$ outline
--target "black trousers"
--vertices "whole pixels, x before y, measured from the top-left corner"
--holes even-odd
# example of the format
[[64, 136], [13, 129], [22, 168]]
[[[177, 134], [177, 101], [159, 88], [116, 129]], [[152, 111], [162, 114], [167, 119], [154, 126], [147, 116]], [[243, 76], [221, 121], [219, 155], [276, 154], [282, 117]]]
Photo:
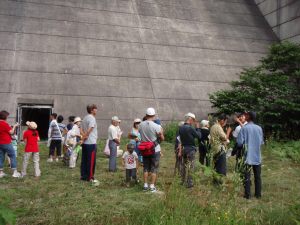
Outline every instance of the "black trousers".
[[248, 165], [246, 166], [246, 170], [244, 173], [244, 183], [245, 193], [244, 197], [246, 198], [250, 198], [251, 196], [251, 167], [253, 170], [254, 175], [255, 191], [255, 196], [256, 198], [260, 198], [261, 196], [261, 165]]
[[81, 180], [89, 181], [94, 179], [95, 168], [96, 162], [96, 144], [83, 144], [82, 147], [82, 152], [81, 171]]
[[135, 180], [136, 182], [137, 178], [137, 172], [136, 168], [132, 168], [134, 169], [126, 169], [126, 182], [130, 182], [131, 180]]
[[216, 155], [214, 161], [215, 159], [215, 168], [216, 172], [225, 176], [226, 176], [227, 171], [226, 158], [226, 153], [224, 152], [221, 153]]
[[50, 147], [49, 146], [50, 151], [49, 152], [49, 156], [55, 156], [55, 148], [56, 150], [56, 156], [59, 157], [61, 156], [62, 142], [61, 140], [51, 140]]

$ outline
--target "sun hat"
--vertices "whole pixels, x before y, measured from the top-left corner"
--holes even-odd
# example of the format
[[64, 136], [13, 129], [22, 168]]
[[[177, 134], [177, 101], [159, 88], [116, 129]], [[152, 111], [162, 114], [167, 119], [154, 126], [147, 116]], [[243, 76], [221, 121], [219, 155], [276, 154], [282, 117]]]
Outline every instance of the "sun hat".
[[34, 130], [37, 129], [37, 124], [36, 123], [32, 121], [33, 122], [27, 121], [26, 124], [29, 128]]
[[194, 114], [190, 112], [186, 114], [185, 113], [185, 118], [191, 117], [191, 118], [195, 120], [196, 119], [195, 114]]
[[82, 121], [80, 117], [76, 117], [74, 120], [74, 124], [78, 122], [81, 122]]
[[202, 120], [200, 123], [201, 127], [205, 127], [209, 125], [209, 121], [207, 120]]
[[150, 107], [151, 108], [147, 108], [146, 113], [146, 115], [150, 116], [154, 116], [156, 114], [155, 109]]
[[140, 123], [141, 121], [141, 119], [137, 118], [135, 120], [134, 118], [134, 123]]
[[112, 122], [113, 121], [121, 122], [121, 121], [117, 116], [113, 116], [112, 118]]

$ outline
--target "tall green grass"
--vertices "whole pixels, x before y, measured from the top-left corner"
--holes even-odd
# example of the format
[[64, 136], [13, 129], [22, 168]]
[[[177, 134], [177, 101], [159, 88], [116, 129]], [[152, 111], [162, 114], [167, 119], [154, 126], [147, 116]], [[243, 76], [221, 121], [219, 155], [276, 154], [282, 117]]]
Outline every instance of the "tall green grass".
[[[125, 172], [121, 166], [121, 160], [118, 158], [118, 173], [108, 173], [108, 159], [101, 154], [105, 143], [102, 141], [98, 146], [96, 170], [96, 177], [100, 182], [100, 186], [96, 187], [87, 182], [79, 181], [80, 174], [79, 170], [80, 158], [76, 169], [69, 169], [61, 163], [47, 163], [48, 149], [41, 144], [41, 167], [42, 175], [39, 181], [32, 178], [33, 172], [32, 161], [28, 168], [28, 176], [23, 179], [14, 179], [8, 176], [0, 180], [0, 204], [4, 210], [2, 215], [12, 215], [12, 220], [16, 215], [16, 225], [31, 225], [44, 224], [51, 225], [70, 224], [75, 225], [79, 224], [98, 225], [104, 224], [129, 225], [184, 224], [206, 224], [213, 225], [234, 224], [249, 225], [256, 224], [297, 225], [300, 220], [300, 164], [288, 159], [283, 160], [270, 149], [268, 143], [264, 146], [263, 153], [262, 179], [263, 183], [262, 200], [252, 199], [248, 201], [243, 198], [243, 188], [238, 175], [232, 172], [234, 167], [235, 159], [231, 157], [228, 161], [228, 175], [221, 186], [215, 186], [212, 181], [214, 174], [211, 170], [203, 167], [197, 161], [194, 175], [195, 185], [191, 190], [180, 185], [180, 178], [174, 175], [174, 157], [173, 144], [163, 143], [162, 148], [165, 154], [161, 159], [160, 169], [157, 186], [160, 193], [142, 192], [142, 182], [138, 185], [127, 189], [123, 184]], [[23, 148], [21, 145], [18, 160], [20, 166], [22, 161]], [[126, 139], [120, 148], [125, 149]], [[9, 173], [8, 167], [4, 170]], [[282, 149], [286, 146], [280, 144]], [[143, 173], [139, 173], [140, 179]]]

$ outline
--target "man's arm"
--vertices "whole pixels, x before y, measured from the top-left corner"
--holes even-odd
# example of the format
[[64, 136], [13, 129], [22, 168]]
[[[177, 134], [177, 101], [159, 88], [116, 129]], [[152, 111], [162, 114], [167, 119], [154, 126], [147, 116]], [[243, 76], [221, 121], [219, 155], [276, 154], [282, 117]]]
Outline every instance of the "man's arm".
[[48, 133], [48, 138], [51, 138], [52, 130], [52, 123], [51, 121], [49, 126]]
[[90, 127], [87, 131], [87, 132], [84, 133], [84, 131], [82, 131], [84, 135], [83, 136], [83, 140], [89, 139], [88, 138], [89, 136], [92, 131], [93, 131], [94, 127]]
[[10, 135], [11, 133], [11, 135], [15, 133], [16, 126], [17, 128], [19, 125], [17, 122], [9, 132]]
[[245, 141], [244, 134], [244, 129], [241, 129], [237, 138], [237, 143], [238, 147], [242, 147]]
[[192, 135], [193, 133], [194, 138], [198, 138], [196, 139], [201, 140], [202, 136], [200, 128], [193, 128], [192, 131], [193, 129]]

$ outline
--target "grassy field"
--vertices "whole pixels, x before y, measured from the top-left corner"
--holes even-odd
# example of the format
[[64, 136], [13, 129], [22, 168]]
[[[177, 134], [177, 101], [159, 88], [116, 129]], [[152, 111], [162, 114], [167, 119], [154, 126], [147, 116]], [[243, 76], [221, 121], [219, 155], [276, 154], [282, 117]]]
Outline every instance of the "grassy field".
[[[34, 179], [32, 161], [29, 167], [28, 176], [23, 179], [14, 179], [10, 177], [6, 177], [0, 180], [0, 214], [9, 217], [11, 212], [16, 216], [16, 224], [24, 225], [45, 224], [145, 224], [153, 225], [160, 224], [192, 225], [197, 224], [281, 224], [285, 225], [292, 224], [300, 224], [300, 164], [270, 151], [275, 145], [269, 145], [264, 148], [262, 174], [263, 188], [262, 199], [256, 199], [246, 200], [242, 198], [243, 192], [237, 174], [233, 174], [234, 158], [229, 160], [229, 173], [223, 186], [217, 187], [213, 185], [211, 175], [203, 171], [198, 162], [195, 174], [196, 186], [192, 189], [186, 189], [179, 184], [179, 178], [173, 175], [174, 158], [172, 145], [167, 143], [163, 144], [164, 156], [161, 160], [161, 164], [158, 183], [159, 193], [142, 192], [142, 184], [128, 188], [123, 185], [124, 173], [119, 159], [119, 172], [112, 174], [107, 171], [108, 159], [102, 155], [103, 143], [99, 145], [95, 177], [100, 181], [100, 186], [95, 187], [87, 182], [79, 181], [79, 167], [72, 169], [65, 167], [62, 162], [50, 164], [46, 162], [48, 152], [46, 146], [41, 145], [41, 163], [42, 177], [38, 180]], [[18, 160], [20, 168], [22, 161], [22, 151], [20, 148]], [[12, 211], [6, 212], [7, 207]], [[81, 163], [79, 159], [77, 166]]]

